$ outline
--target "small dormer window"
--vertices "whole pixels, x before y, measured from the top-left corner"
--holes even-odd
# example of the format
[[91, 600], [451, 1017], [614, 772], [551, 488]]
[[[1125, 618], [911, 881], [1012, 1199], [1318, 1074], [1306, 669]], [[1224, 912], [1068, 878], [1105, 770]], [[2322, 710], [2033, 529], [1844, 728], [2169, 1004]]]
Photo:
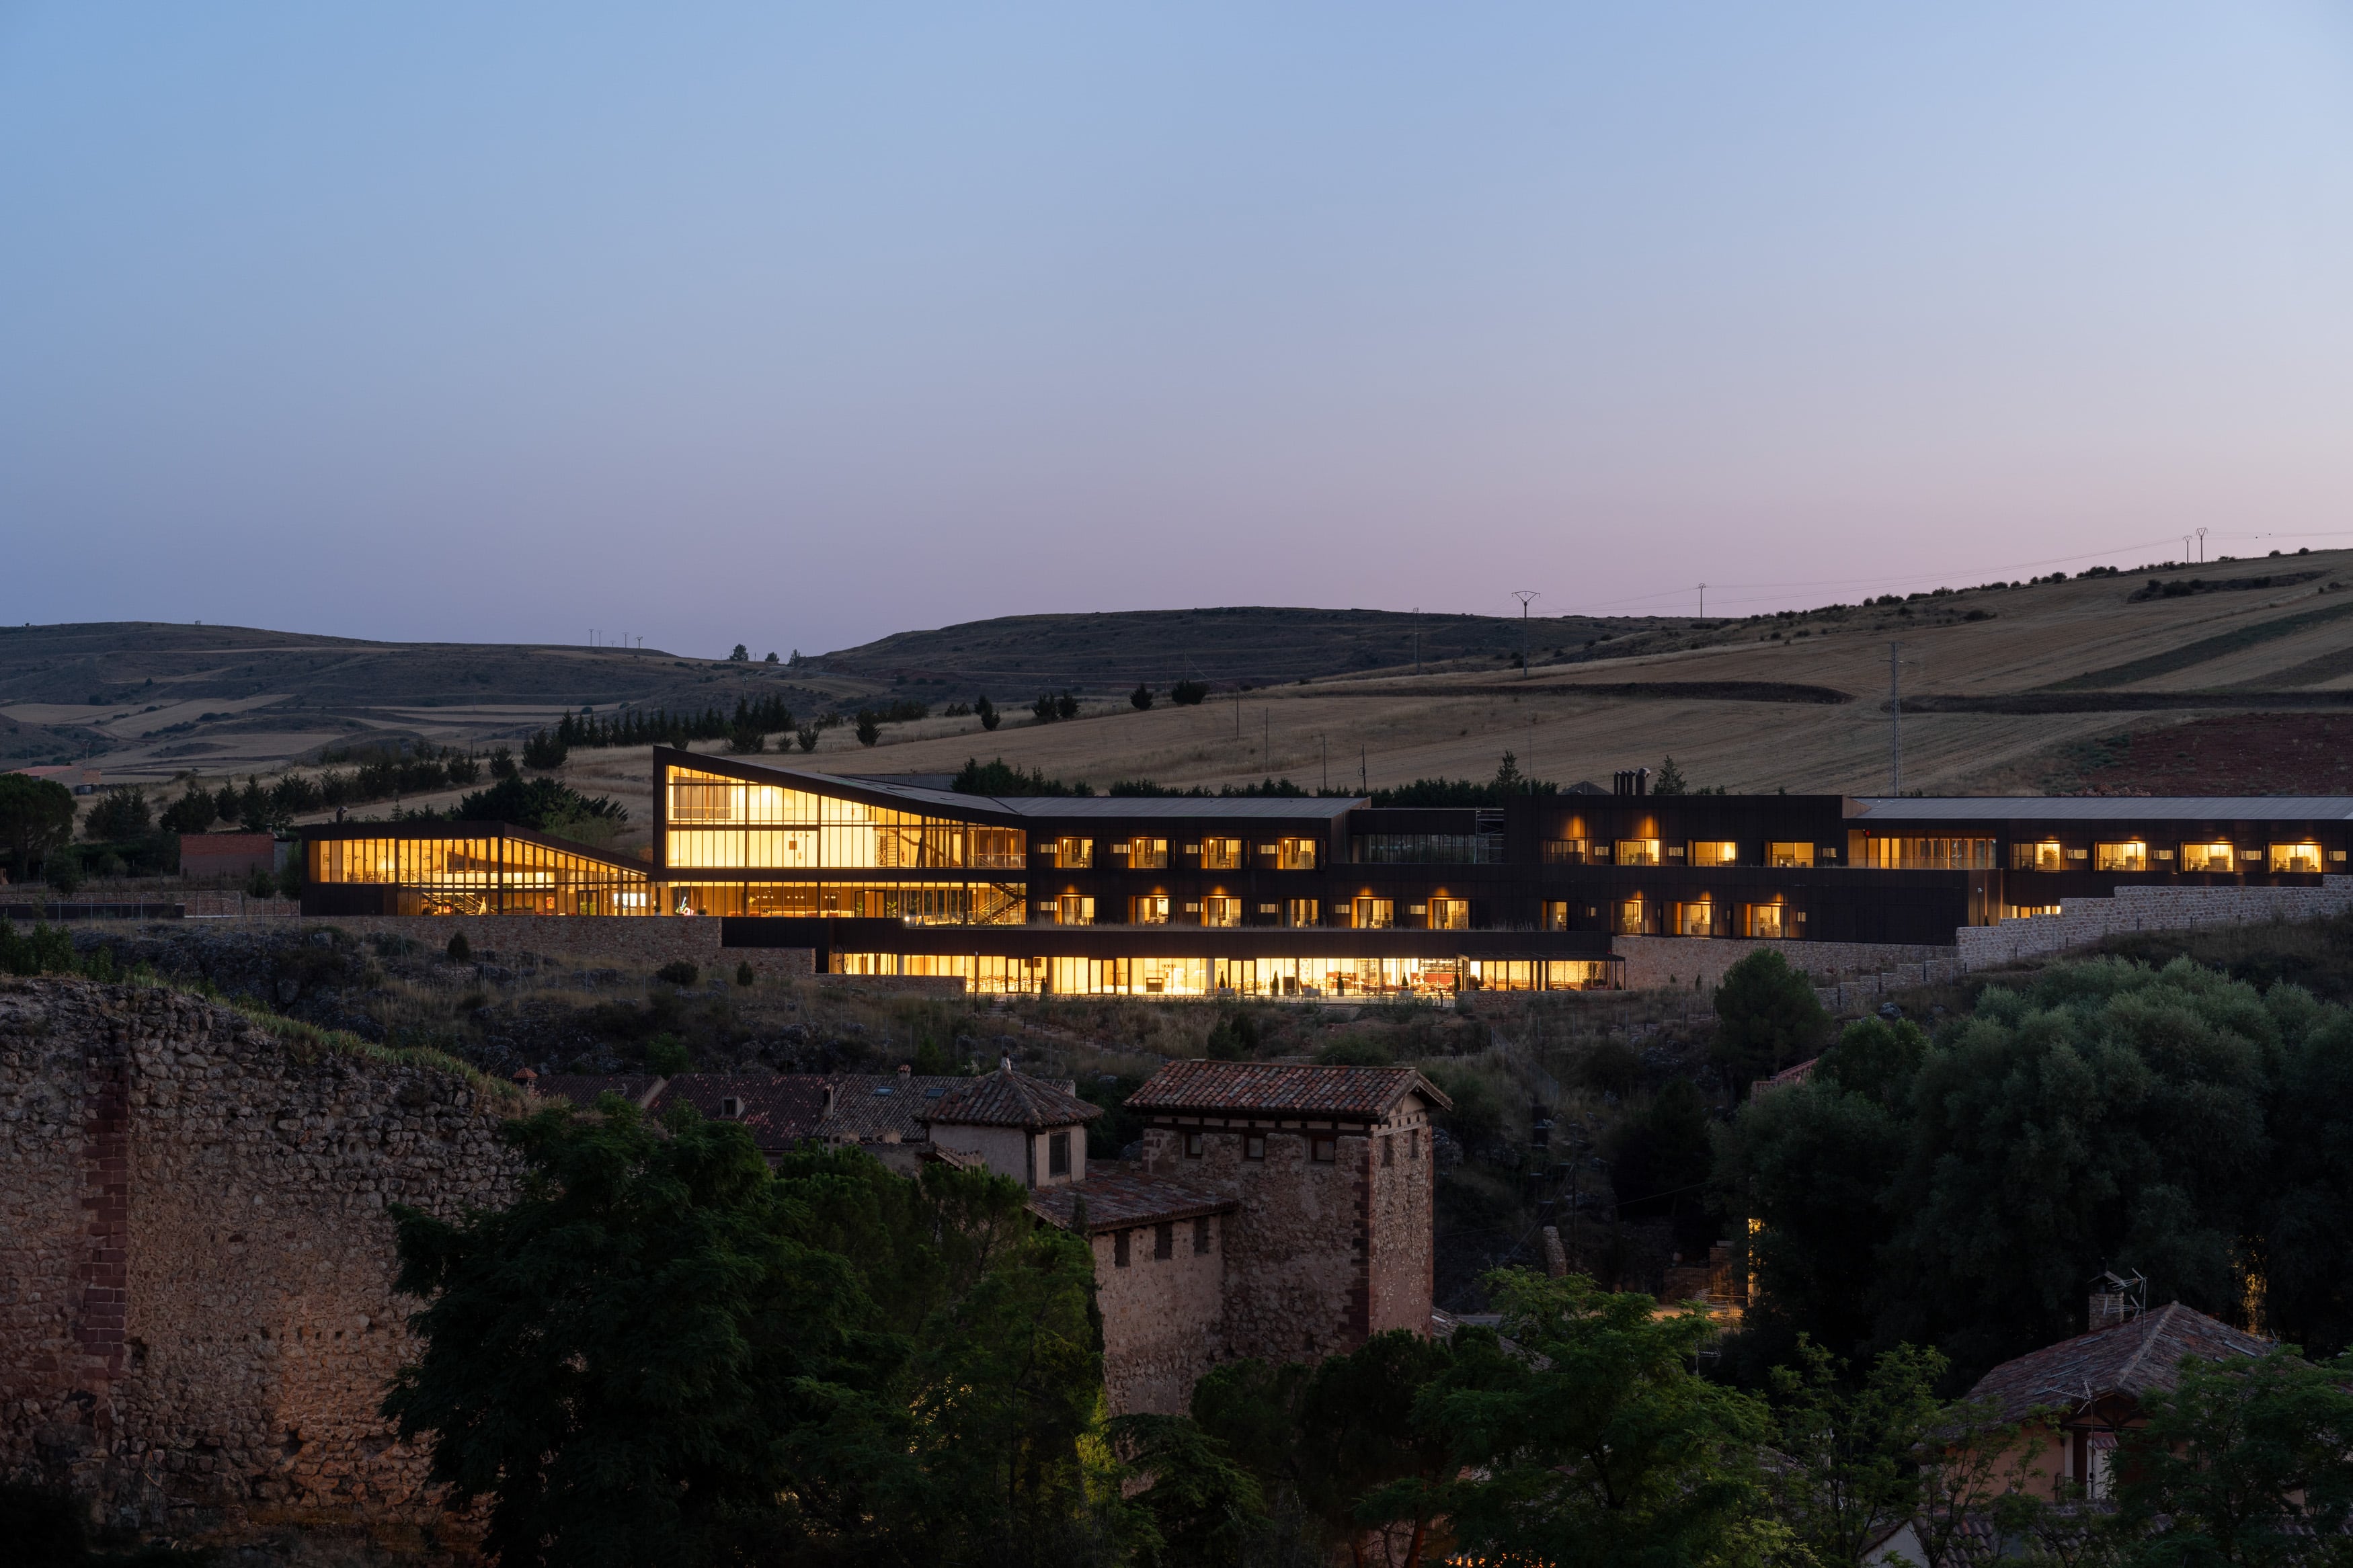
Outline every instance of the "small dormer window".
[[886, 1084], [876, 1085], [871, 1093], [876, 1097], [889, 1097], [892, 1092], [892, 1086]]
[[722, 1099], [720, 1108], [721, 1117], [726, 1119], [735, 1119], [740, 1117], [742, 1113], [741, 1100], [736, 1097], [729, 1096]]
[[946, 1091], [944, 1086], [930, 1087], [925, 1092], [928, 1099], [938, 1099], [943, 1097]]

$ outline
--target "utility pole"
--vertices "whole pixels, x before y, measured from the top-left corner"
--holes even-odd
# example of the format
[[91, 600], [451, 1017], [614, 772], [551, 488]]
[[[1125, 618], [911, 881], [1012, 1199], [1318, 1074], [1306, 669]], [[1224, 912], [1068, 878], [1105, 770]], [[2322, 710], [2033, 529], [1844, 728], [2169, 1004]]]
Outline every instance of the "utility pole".
[[1368, 795], [1368, 759], [1366, 748], [1360, 742], [1360, 794]]
[[1528, 611], [1530, 601], [1541, 595], [1539, 591], [1514, 591], [1513, 595], [1520, 600], [1523, 610], [1523, 626], [1522, 648], [1523, 678], [1527, 679], [1531, 673], [1531, 668], [1528, 643]]
[[1697, 585], [1698, 598], [1698, 618], [1705, 620], [1704, 605], [1704, 595], [1707, 585], [1703, 582]]
[[1328, 737], [1319, 734], [1318, 739], [1322, 752], [1322, 789], [1328, 794], [1329, 783], [1328, 758]]
[[1901, 795], [1900, 670], [1900, 650], [1903, 645], [1899, 640], [1889, 643], [1891, 743], [1890, 763], [1890, 795]]
[[1416, 617], [1413, 629], [1415, 672], [1417, 677], [1421, 674], [1420, 628], [1419, 606], [1414, 606], [1414, 614]]
[[2202, 564], [2205, 561], [2204, 551], [2208, 528], [2201, 526], [2195, 530], [2198, 545], [2198, 554], [2199, 563]]

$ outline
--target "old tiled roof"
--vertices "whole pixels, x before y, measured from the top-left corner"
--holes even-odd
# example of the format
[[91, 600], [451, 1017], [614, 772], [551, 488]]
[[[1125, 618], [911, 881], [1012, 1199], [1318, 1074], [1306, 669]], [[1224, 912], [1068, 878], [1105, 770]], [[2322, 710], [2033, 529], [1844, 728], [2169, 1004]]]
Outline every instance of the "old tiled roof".
[[999, 1126], [1033, 1131], [1083, 1123], [1103, 1114], [1103, 1109], [1080, 1098], [1057, 1084], [1014, 1072], [1009, 1068], [967, 1081], [919, 1113], [920, 1119], [934, 1124]]
[[821, 1079], [836, 1090], [834, 1108], [818, 1129], [820, 1137], [864, 1142], [886, 1141], [892, 1134], [902, 1142], [926, 1142], [929, 1134], [922, 1120], [941, 1100], [972, 1080], [961, 1077], [889, 1074], [833, 1074]]
[[[707, 1119], [739, 1121], [751, 1131], [757, 1146], [765, 1152], [786, 1150], [818, 1133], [824, 1111], [823, 1079], [811, 1075], [726, 1074], [689, 1073], [669, 1078], [651, 1109], [660, 1113], [677, 1106], [689, 1106]], [[726, 1101], [735, 1100], [735, 1112], [729, 1116]]]
[[1451, 1100], [1412, 1068], [1294, 1066], [1267, 1063], [1182, 1060], [1166, 1065], [1125, 1102], [1130, 1109], [1149, 1111], [1187, 1110], [1376, 1118], [1387, 1114], [1407, 1093], [1418, 1093], [1440, 1108], [1451, 1108]]
[[2229, 1326], [2177, 1302], [2115, 1325], [2081, 1335], [2004, 1363], [1989, 1372], [1971, 1391], [1969, 1398], [1998, 1400], [2002, 1419], [2014, 1421], [2033, 1408], [2050, 1406], [2078, 1407], [2102, 1394], [2119, 1393], [2137, 1398], [2151, 1391], [2171, 1389], [2177, 1384], [2179, 1363], [2187, 1356], [2216, 1361], [2229, 1356], [2260, 1356], [2274, 1348], [2270, 1342]]
[[1031, 1193], [1029, 1210], [1061, 1228], [1071, 1229], [1078, 1205], [1085, 1205], [1088, 1235], [1236, 1211], [1238, 1200], [1170, 1177], [1148, 1175], [1140, 1165], [1090, 1162], [1085, 1181], [1046, 1187]]
[[550, 1074], [534, 1078], [530, 1087], [533, 1092], [544, 1098], [562, 1097], [583, 1108], [590, 1106], [601, 1094], [611, 1091], [636, 1104], [659, 1080], [651, 1075]]

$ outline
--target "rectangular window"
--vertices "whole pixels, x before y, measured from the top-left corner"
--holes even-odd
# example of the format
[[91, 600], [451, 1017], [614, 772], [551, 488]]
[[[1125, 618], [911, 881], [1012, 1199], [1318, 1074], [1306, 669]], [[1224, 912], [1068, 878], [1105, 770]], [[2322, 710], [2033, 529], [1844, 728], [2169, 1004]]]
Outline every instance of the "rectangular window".
[[1697, 867], [1732, 866], [1737, 863], [1737, 845], [1732, 841], [1692, 841], [1689, 846], [1689, 864]]
[[2057, 871], [2064, 868], [2065, 858], [2063, 847], [2057, 840], [2044, 840], [2037, 842], [2012, 842], [2010, 869], [2045, 871]]
[[1250, 1161], [1262, 1161], [1265, 1156], [1265, 1136], [1259, 1133], [1247, 1133], [1244, 1138], [1243, 1158]]
[[1470, 927], [1470, 905], [1468, 900], [1449, 898], [1434, 898], [1429, 901], [1429, 930], [1464, 930]]
[[1313, 1134], [1310, 1139], [1310, 1155], [1312, 1163], [1334, 1163], [1336, 1148], [1336, 1136], [1329, 1133]]
[[1214, 895], [1203, 898], [1200, 911], [1202, 925], [1211, 927], [1228, 927], [1238, 926], [1240, 921], [1241, 902], [1238, 898]]
[[1391, 929], [1395, 924], [1394, 900], [1367, 897], [1360, 897], [1354, 900], [1352, 923], [1355, 929]]
[[1714, 934], [1714, 907], [1709, 900], [1685, 901], [1677, 905], [1677, 934], [1688, 937], [1708, 937]]
[[1197, 1256], [1208, 1254], [1211, 1249], [1210, 1221], [1208, 1215], [1196, 1217], [1193, 1222], [1193, 1251]]
[[2207, 872], [2228, 873], [2236, 870], [2232, 846], [2227, 842], [2185, 844], [2181, 847], [2180, 858], [2181, 869], [2187, 872]]
[[1417, 1128], [1409, 1131], [1409, 1160], [1418, 1162], [1419, 1156], [1419, 1131]]
[[1620, 866], [1658, 866], [1661, 862], [1661, 840], [1654, 838], [1620, 839], [1616, 842], [1615, 862]]
[[1503, 840], [1499, 834], [1465, 835], [1360, 835], [1351, 838], [1352, 861], [1360, 864], [1497, 864], [1503, 860]]
[[1212, 870], [1231, 870], [1240, 868], [1242, 860], [1242, 839], [1231, 837], [1209, 837], [1201, 841], [1201, 868]]
[[1753, 939], [1779, 940], [1785, 936], [1783, 906], [1777, 904], [1753, 904], [1744, 906], [1744, 934]]
[[1065, 925], [1092, 925], [1095, 920], [1095, 900], [1091, 896], [1071, 894], [1059, 896], [1052, 903], [1055, 923]]
[[1174, 1222], [1161, 1222], [1155, 1226], [1155, 1237], [1154, 1256], [1156, 1260], [1171, 1259], [1174, 1255]]
[[1860, 864], [1870, 869], [1944, 869], [1994, 868], [1996, 841], [1991, 838], [1934, 837], [1902, 837], [1872, 836], [1862, 840]]
[[1131, 1232], [1124, 1230], [1116, 1232], [1114, 1238], [1114, 1266], [1120, 1268], [1129, 1267], [1131, 1260]]
[[2110, 872], [2144, 872], [2147, 869], [2148, 853], [2146, 844], [2138, 841], [2095, 843], [2094, 852], [2094, 870]]
[[1274, 868], [1280, 870], [1313, 870], [1316, 868], [1317, 840], [1309, 837], [1285, 837], [1261, 847], [1261, 852], [1271, 855], [1275, 862]]
[[1570, 929], [1570, 905], [1566, 901], [1547, 901], [1541, 905], [1540, 929], [1550, 931], [1565, 931]]
[[1048, 1140], [1049, 1176], [1068, 1176], [1071, 1169], [1070, 1132], [1065, 1131], [1050, 1133]]
[[1647, 914], [1642, 899], [1638, 897], [1619, 901], [1615, 906], [1614, 931], [1618, 934], [1645, 935], [1647, 929]]
[[1542, 846], [1541, 858], [1545, 863], [1562, 864], [1578, 864], [1584, 862], [1587, 848], [1586, 840], [1582, 838], [1545, 839]]
[[1812, 843], [1770, 842], [1767, 847], [1767, 866], [1777, 868], [1811, 868], [1815, 862], [1815, 847]]
[[1167, 866], [1167, 839], [1138, 836], [1131, 839], [1117, 841], [1113, 846], [1114, 854], [1122, 855], [1130, 869], [1163, 869]]
[[2315, 842], [2274, 843], [2269, 846], [2269, 870], [2274, 873], [2318, 875], [2322, 870], [2322, 859], [2320, 848]]
[[1286, 901], [1284, 906], [1285, 922], [1288, 926], [1295, 928], [1316, 926], [1320, 921], [1320, 900], [1313, 899], [1293, 899]]
[[969, 829], [971, 852], [970, 864], [976, 868], [996, 869], [1026, 869], [1025, 838], [1020, 830], [974, 826]]
[[1203, 1154], [1205, 1135], [1199, 1131], [1187, 1131], [1183, 1138], [1183, 1148], [1185, 1155], [1189, 1158], [1201, 1158]]
[[1170, 899], [1165, 895], [1145, 895], [1132, 898], [1130, 901], [1130, 922], [1137, 924], [1160, 924], [1168, 922], [1170, 915]]
[[1382, 1165], [1386, 1168], [1394, 1166], [1395, 1138], [1391, 1135], [1381, 1139], [1382, 1155]]
[[1047, 842], [1042, 847], [1055, 866], [1066, 869], [1091, 868], [1093, 841], [1087, 837], [1062, 837]]

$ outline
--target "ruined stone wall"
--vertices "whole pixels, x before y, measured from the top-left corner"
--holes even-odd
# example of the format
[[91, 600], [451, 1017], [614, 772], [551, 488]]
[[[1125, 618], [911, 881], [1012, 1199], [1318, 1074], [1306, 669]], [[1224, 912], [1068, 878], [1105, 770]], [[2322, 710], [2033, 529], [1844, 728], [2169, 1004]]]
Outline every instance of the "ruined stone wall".
[[396, 1296], [392, 1203], [444, 1214], [507, 1201], [520, 1163], [493, 1136], [511, 1101], [452, 1068], [290, 1044], [240, 1014], [177, 992], [58, 979], [0, 980], [0, 1470], [75, 1487], [112, 1521], [184, 1538], [242, 1541], [293, 1523], [424, 1533], [449, 1529], [424, 1488], [425, 1457], [396, 1443], [375, 1409], [391, 1373], [412, 1351], [404, 1318], [417, 1304]]
[[1244, 1160], [1241, 1131], [1208, 1130], [1200, 1158], [1186, 1158], [1176, 1132], [1157, 1127], [1145, 1132], [1144, 1162], [1154, 1173], [1176, 1175], [1238, 1198], [1241, 1208], [1227, 1221], [1222, 1338], [1227, 1355], [1282, 1362], [1319, 1357], [1359, 1344], [1366, 1331], [1365, 1184], [1371, 1145], [1361, 1131], [1339, 1135], [1333, 1163], [1313, 1163], [1304, 1131], [1267, 1131], [1263, 1160]]
[[1113, 1415], [1135, 1413], [1183, 1414], [1187, 1410], [1194, 1384], [1222, 1357], [1221, 1321], [1224, 1306], [1227, 1216], [1208, 1216], [1208, 1252], [1196, 1254], [1194, 1221], [1173, 1222], [1171, 1258], [1155, 1258], [1155, 1226], [1144, 1226], [1129, 1232], [1129, 1262], [1123, 1268], [1116, 1263], [1117, 1233], [1105, 1232], [1091, 1237], [1104, 1339], [1105, 1385], [1109, 1407]]
[[1398, 1329], [1427, 1332], [1434, 1288], [1434, 1152], [1427, 1113], [1410, 1101], [1370, 1139], [1366, 1184], [1365, 1331], [1369, 1334]]
[[814, 952], [807, 949], [722, 949], [720, 920], [708, 918], [666, 917], [500, 915], [486, 917], [376, 916], [305, 918], [305, 929], [334, 927], [357, 936], [377, 933], [397, 935], [433, 948], [446, 948], [452, 935], [462, 931], [476, 954], [528, 952], [586, 964], [649, 970], [679, 960], [695, 963], [706, 974], [732, 974], [739, 963], [749, 963], [756, 975], [783, 978], [810, 975]]

